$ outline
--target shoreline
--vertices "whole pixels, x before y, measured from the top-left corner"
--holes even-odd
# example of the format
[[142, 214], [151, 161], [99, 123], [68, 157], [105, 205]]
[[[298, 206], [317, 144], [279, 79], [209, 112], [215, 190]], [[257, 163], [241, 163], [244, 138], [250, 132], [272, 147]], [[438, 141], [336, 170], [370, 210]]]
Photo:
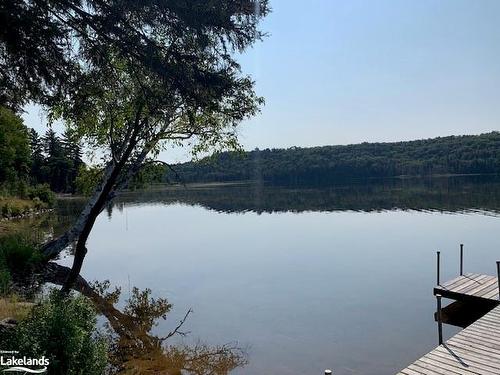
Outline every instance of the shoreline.
[[[120, 192], [123, 193], [131, 193], [148, 190], [148, 191], [161, 190], [168, 188], [176, 189], [183, 188], [207, 188], [231, 186], [239, 186], [259, 184], [274, 186], [290, 185], [297, 186], [308, 185], [305, 183], [290, 184], [282, 183], [276, 183], [266, 180], [236, 180], [232, 181], [218, 181], [196, 182], [189, 182], [184, 184], [178, 183], [173, 184], [169, 183], [155, 183], [140, 189], [132, 190], [127, 189]], [[410, 180], [414, 179], [423, 180], [436, 178], [439, 179], [461, 177], [491, 177], [500, 176], [500, 174], [494, 173], [489, 174], [443, 174], [421, 175], [404, 175], [381, 177], [371, 176], [373, 177], [362, 177], [340, 178], [329, 183], [322, 183], [321, 186], [335, 185], [339, 183], [360, 182], [366, 181], [401, 180]], [[58, 197], [59, 198], [64, 199], [85, 198], [82, 196]]]
[[47, 213], [52, 212], [56, 209], [52, 208], [45, 208], [47, 209], [42, 209], [30, 211], [16, 215], [8, 216], [3, 216], [0, 218], [0, 222], [4, 222], [11, 221], [19, 219], [24, 219], [40, 215]]

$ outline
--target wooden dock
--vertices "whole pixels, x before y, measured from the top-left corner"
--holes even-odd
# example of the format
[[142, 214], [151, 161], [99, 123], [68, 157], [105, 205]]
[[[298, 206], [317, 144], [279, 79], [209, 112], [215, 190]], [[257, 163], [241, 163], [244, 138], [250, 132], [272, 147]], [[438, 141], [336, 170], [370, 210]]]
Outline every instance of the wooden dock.
[[[433, 291], [437, 301], [437, 313], [439, 346], [399, 372], [398, 375], [455, 375], [459, 374], [470, 375], [500, 375], [500, 265], [500, 261], [497, 261], [497, 276], [468, 273], [463, 274], [463, 245], [460, 245], [460, 276], [443, 284], [440, 283], [440, 251], [437, 252], [437, 285]], [[468, 326], [447, 341], [443, 343], [442, 328], [442, 314], [441, 301], [442, 297], [461, 301], [481, 303], [488, 302], [495, 306], [490, 311]]]
[[443, 297], [458, 300], [499, 300], [499, 294], [498, 277], [493, 276], [469, 273], [465, 274], [434, 288], [434, 295], [440, 295]]
[[447, 341], [419, 359], [406, 368], [400, 371], [397, 375], [454, 375], [458, 374], [473, 375], [500, 375], [500, 306], [498, 306], [478, 320]]

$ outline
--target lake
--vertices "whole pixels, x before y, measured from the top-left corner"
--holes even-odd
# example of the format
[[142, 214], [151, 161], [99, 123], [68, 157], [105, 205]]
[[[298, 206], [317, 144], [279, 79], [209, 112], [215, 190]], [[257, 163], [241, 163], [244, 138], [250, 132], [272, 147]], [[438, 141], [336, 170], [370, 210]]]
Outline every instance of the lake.
[[[442, 281], [456, 276], [459, 269], [459, 243], [465, 244], [465, 271], [496, 275], [495, 261], [500, 259], [500, 178], [478, 176], [425, 179], [404, 179], [342, 183], [326, 187], [282, 187], [257, 184], [200, 185], [187, 187], [154, 187], [148, 190], [125, 193], [99, 217], [88, 244], [89, 251], [81, 274], [89, 280], [108, 280], [122, 288], [126, 297], [131, 287], [150, 288], [156, 297], [166, 297], [174, 306], [172, 313], [154, 329], [159, 333], [171, 330], [191, 307], [194, 311], [184, 327], [191, 334], [175, 339], [177, 343], [233, 344], [246, 349], [249, 363], [245, 367], [235, 370], [233, 374], [323, 374], [324, 369], [331, 368], [336, 375], [360, 374], [377, 375], [394, 373], [437, 345], [437, 327], [434, 321], [435, 301], [432, 291], [436, 278], [436, 249], [442, 253]], [[60, 202], [61, 218], [72, 204], [69, 200]], [[453, 335], [459, 328], [445, 325], [445, 336]], [[68, 255], [59, 262], [70, 266], [72, 258]]]

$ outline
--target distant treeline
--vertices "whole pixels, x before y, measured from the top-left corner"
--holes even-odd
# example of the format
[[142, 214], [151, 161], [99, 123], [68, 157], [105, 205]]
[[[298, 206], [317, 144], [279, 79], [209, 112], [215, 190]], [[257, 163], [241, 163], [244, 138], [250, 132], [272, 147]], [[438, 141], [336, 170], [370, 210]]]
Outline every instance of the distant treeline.
[[260, 180], [273, 183], [296, 184], [306, 183], [319, 184], [347, 178], [373, 178], [403, 176], [425, 176], [443, 174], [485, 174], [500, 173], [500, 132], [493, 132], [485, 134], [466, 136], [453, 136], [414, 141], [387, 143], [365, 143], [352, 145], [313, 147], [309, 148], [269, 149], [246, 152], [224, 152], [197, 162], [188, 162], [173, 166], [184, 182], [216, 182], [247, 180]]

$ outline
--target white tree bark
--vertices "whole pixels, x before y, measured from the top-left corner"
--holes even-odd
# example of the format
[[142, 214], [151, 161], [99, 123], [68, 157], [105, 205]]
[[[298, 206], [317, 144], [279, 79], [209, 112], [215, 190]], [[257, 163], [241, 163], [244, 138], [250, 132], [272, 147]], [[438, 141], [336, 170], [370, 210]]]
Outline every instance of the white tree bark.
[[103, 189], [110, 177], [116, 165], [115, 161], [110, 161], [106, 166], [104, 171], [102, 180], [95, 189], [73, 226], [61, 236], [49, 242], [42, 247], [42, 253], [49, 258], [53, 258], [75, 242], [81, 233], [92, 210], [95, 206], [103, 193]]
[[[43, 254], [49, 258], [53, 258], [70, 246], [79, 238], [91, 213], [103, 194], [103, 189], [108, 182], [115, 168], [117, 168], [117, 164], [112, 160], [107, 164], [101, 181], [92, 194], [73, 226], [61, 236], [49, 242], [42, 247]], [[154, 144], [150, 144], [144, 147], [126, 171], [121, 171], [121, 173], [125, 172], [123, 177], [118, 179], [115, 185], [106, 198], [106, 202], [99, 208], [101, 212], [107, 204], [114, 199], [121, 189], [125, 188], [132, 178], [138, 173], [148, 154], [154, 146]]]

